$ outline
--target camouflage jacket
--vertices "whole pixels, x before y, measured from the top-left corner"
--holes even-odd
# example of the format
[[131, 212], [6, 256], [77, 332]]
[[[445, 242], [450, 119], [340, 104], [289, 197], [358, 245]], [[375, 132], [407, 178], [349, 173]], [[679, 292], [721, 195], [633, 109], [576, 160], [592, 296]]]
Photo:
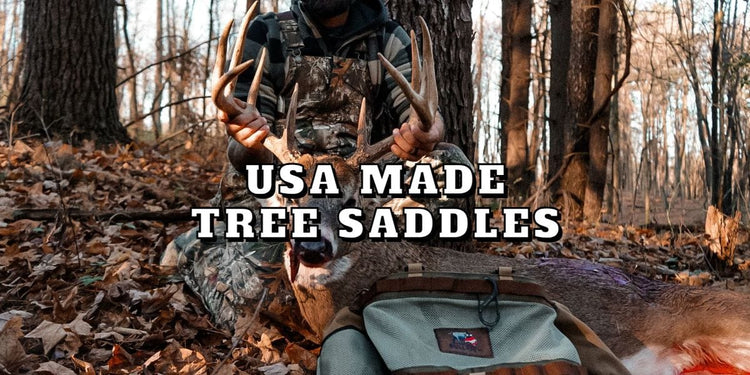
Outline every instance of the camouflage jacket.
[[[374, 122], [372, 138], [376, 140], [390, 134], [391, 130], [406, 120], [409, 112], [409, 104], [401, 90], [390, 75], [384, 72], [376, 53], [381, 53], [409, 79], [411, 72], [410, 38], [402, 27], [388, 18], [386, 10], [380, 0], [359, 0], [352, 4], [347, 22], [344, 26], [333, 29], [319, 28], [300, 7], [298, 0], [292, 0], [292, 11], [277, 14], [269, 13], [258, 16], [251, 24], [247, 33], [243, 59], [256, 59], [262, 47], [266, 47], [268, 52], [257, 108], [270, 124], [282, 124], [281, 120], [285, 117], [285, 107], [290, 93], [284, 88], [289, 86], [290, 55], [347, 58], [363, 61], [369, 68], [372, 92], [364, 96], [375, 99], [369, 103], [373, 108], [372, 115]], [[242, 100], [246, 98], [255, 68], [251, 67], [239, 78], [235, 96]], [[297, 27], [298, 41], [286, 40], [284, 28], [290, 19]]]

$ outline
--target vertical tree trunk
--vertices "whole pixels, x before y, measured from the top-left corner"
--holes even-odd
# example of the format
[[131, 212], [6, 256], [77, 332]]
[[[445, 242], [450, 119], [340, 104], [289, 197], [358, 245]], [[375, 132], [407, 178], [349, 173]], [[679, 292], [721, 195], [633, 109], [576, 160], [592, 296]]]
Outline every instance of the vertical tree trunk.
[[[156, 61], [161, 61], [163, 58], [163, 18], [163, 0], [156, 0], [156, 37], [155, 41]], [[162, 65], [160, 62], [154, 69], [154, 97], [152, 105], [152, 109], [156, 109], [160, 107], [161, 99], [164, 88]], [[155, 141], [159, 140], [161, 136], [161, 130], [162, 126], [161, 121], [161, 111], [156, 111], [152, 117], [153, 132]]]
[[435, 2], [424, 0], [391, 0], [387, 4], [393, 18], [403, 25], [407, 30], [418, 24], [417, 17], [423, 16], [431, 30], [435, 50], [437, 83], [440, 88], [439, 103], [446, 126], [446, 134], [445, 141], [460, 145], [468, 158], [472, 159], [474, 154], [472, 110], [473, 106], [473, 92], [471, 70], [471, 49], [473, 34], [471, 15], [472, 0], [444, 0], [440, 6], [436, 6]]
[[[128, 16], [129, 10], [125, 0], [123, 0], [122, 13], [123, 11], [123, 36], [125, 43], [127, 54], [129, 71], [129, 75], [135, 74], [136, 70], [135, 59], [135, 54], [131, 45], [130, 40], [128, 26]], [[139, 105], [137, 101], [137, 81], [138, 83], [137, 77], [133, 77], [129, 83], [129, 106], [130, 120], [133, 121], [141, 117], [138, 110]], [[142, 121], [138, 121], [137, 123], [133, 124], [137, 132], [142, 131]]]
[[503, 87], [503, 102], [507, 101], [508, 115], [500, 118], [507, 120], [502, 124], [503, 134], [503, 159], [506, 166], [510, 195], [521, 198], [529, 194], [528, 157], [527, 132], [529, 112], [529, 95], [531, 52], [531, 17], [533, 4], [531, 0], [503, 0]]
[[616, 7], [615, 0], [601, 0], [599, 8], [598, 44], [594, 86], [594, 111], [602, 107], [608, 107], [591, 123], [589, 142], [589, 148], [590, 158], [584, 205], [584, 218], [591, 223], [598, 223], [600, 219], [605, 186], [606, 186], [609, 134], [610, 108], [610, 96], [614, 71], [614, 61], [616, 57], [617, 26]]
[[[621, 162], [621, 139], [619, 118], [620, 114], [619, 92], [613, 95], [610, 111], [610, 116], [609, 120], [610, 126], [610, 137], [612, 148], [611, 175], [611, 179], [609, 199], [609, 210], [612, 223], [617, 223], [619, 218], [620, 208], [621, 181], [622, 177], [620, 168]], [[619, 70], [619, 61], [616, 57], [614, 60], [614, 71], [616, 74]], [[623, 49], [620, 44], [616, 43], [616, 49], [615, 56], [619, 56], [619, 51]]]
[[540, 15], [532, 18], [538, 20], [539, 25], [534, 26], [534, 35], [536, 35], [535, 45], [534, 49], [535, 53], [535, 58], [532, 72], [533, 82], [532, 92], [534, 93], [533, 126], [529, 143], [529, 151], [527, 171], [528, 171], [529, 183], [532, 187], [544, 181], [537, 181], [537, 161], [542, 155], [541, 166], [543, 171], [546, 165], [544, 161], [545, 134], [546, 135], [545, 129], [547, 109], [547, 81], [548, 77], [547, 56], [549, 38], [548, 21], [547, 23], [548, 14], [545, 10], [544, 4], [540, 8]]
[[36, 133], [56, 135], [67, 141], [77, 143], [85, 139], [95, 139], [99, 144], [129, 141], [128, 135], [118, 120], [115, 88], [116, 70], [114, 14], [115, 1], [91, 0], [73, 0], [64, 2], [39, 0], [26, 0], [24, 4], [23, 37], [25, 47], [21, 95], [20, 102], [24, 104], [18, 114], [22, 124], [20, 130]]
[[485, 20], [483, 15], [481, 13], [478, 20], [479, 28], [477, 35], [473, 84], [476, 95], [475, 96], [473, 108], [475, 124], [473, 139], [475, 145], [473, 161], [479, 162], [480, 158], [478, 142], [480, 130], [484, 122], [482, 105], [483, 99], [483, 93], [482, 84], [484, 73], [483, 66], [484, 68], [483, 60], [485, 56], [484, 51], [484, 38], [485, 34], [484, 25]]
[[582, 217], [585, 193], [588, 179], [589, 148], [589, 130], [583, 126], [589, 119], [593, 110], [593, 98], [594, 76], [597, 52], [596, 34], [598, 23], [598, 0], [577, 0], [572, 2], [571, 21], [572, 28], [570, 50], [570, 69], [568, 73], [568, 98], [570, 109], [567, 114], [565, 124], [566, 130], [565, 135], [566, 153], [571, 154], [571, 159], [562, 177], [561, 188], [567, 199], [568, 206], [566, 210], [572, 219], [578, 219]]
[[720, 148], [720, 135], [723, 130], [720, 124], [720, 116], [719, 111], [721, 104], [721, 90], [719, 86], [719, 67], [721, 56], [721, 39], [724, 14], [723, 15], [724, 0], [714, 0], [713, 29], [713, 34], [711, 48], [711, 129], [710, 144], [713, 170], [711, 182], [711, 203], [723, 211], [721, 194], [722, 190], [722, 179], [723, 161], [722, 154], [724, 150]]
[[[567, 77], [570, 59], [571, 17], [571, 0], [561, 0], [550, 3], [551, 41], [550, 83], [549, 136], [550, 146], [548, 168], [548, 178], [551, 179], [562, 168], [565, 154], [565, 118], [568, 108]], [[559, 180], [552, 182], [551, 190], [555, 195], [559, 190]]]

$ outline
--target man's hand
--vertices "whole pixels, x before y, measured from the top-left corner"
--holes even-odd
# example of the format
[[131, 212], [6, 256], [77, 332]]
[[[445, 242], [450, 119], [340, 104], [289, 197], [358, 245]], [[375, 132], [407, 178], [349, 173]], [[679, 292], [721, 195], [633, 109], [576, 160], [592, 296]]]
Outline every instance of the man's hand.
[[228, 134], [247, 149], [260, 152], [263, 147], [262, 143], [265, 138], [270, 132], [270, 128], [265, 118], [261, 116], [256, 108], [236, 98], [233, 98], [236, 104], [243, 109], [242, 113], [234, 117], [230, 118], [226, 112], [219, 110], [217, 116], [220, 121], [226, 124]]
[[393, 130], [394, 143], [391, 147], [391, 151], [397, 156], [402, 159], [412, 161], [416, 161], [434, 149], [435, 145], [443, 140], [444, 132], [444, 124], [442, 118], [438, 113], [433, 124], [427, 132], [421, 130], [417, 121], [409, 122], [405, 123], [398, 129]]

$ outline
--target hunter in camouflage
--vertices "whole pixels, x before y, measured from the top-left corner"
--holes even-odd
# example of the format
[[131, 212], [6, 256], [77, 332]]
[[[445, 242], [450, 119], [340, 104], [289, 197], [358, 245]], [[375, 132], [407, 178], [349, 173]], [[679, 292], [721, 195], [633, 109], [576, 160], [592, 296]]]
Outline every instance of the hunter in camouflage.
[[[329, 15], [342, 9], [317, 9], [316, 1], [292, 0], [292, 11], [278, 14], [270, 13], [256, 17], [247, 31], [243, 60], [255, 59], [263, 47], [267, 47], [268, 57], [263, 63], [263, 74], [257, 106], [261, 119], [253, 118], [249, 123], [267, 127], [270, 132], [281, 135], [285, 122], [284, 117], [294, 86], [298, 85], [298, 101], [296, 137], [300, 151], [312, 154], [334, 154], [346, 157], [355, 150], [360, 103], [364, 97], [369, 104], [367, 115], [373, 123], [372, 141], [382, 139], [396, 131], [409, 115], [409, 104], [400, 88], [385, 71], [377, 57], [379, 52], [408, 79], [411, 74], [411, 40], [404, 30], [388, 17], [380, 0], [330, 1], [323, 7], [346, 7], [347, 16], [343, 24], [333, 27], [322, 26]], [[217, 222], [215, 227], [216, 241], [197, 240], [196, 228], [178, 237], [168, 246], [162, 261], [162, 265], [176, 267], [187, 285], [200, 296], [217, 324], [232, 329], [240, 307], [254, 305], [265, 284], [257, 274], [269, 271], [266, 266], [279, 264], [285, 244], [261, 242], [229, 242], [222, 240], [224, 229], [223, 222]], [[246, 189], [245, 165], [268, 162], [264, 158], [252, 154], [230, 129], [229, 165], [216, 196], [210, 203], [217, 207], [246, 207], [256, 211], [263, 205]], [[381, 158], [379, 164], [405, 163], [408, 169], [416, 162], [431, 164], [441, 184], [443, 164], [471, 165], [464, 154], [454, 147], [434, 149], [437, 139], [430, 145], [415, 145], [409, 150], [397, 145], [394, 152]], [[391, 207], [397, 214], [405, 207], [423, 206], [436, 213], [438, 207], [465, 207], [465, 200], [438, 198], [412, 200], [407, 197], [394, 199], [374, 198], [362, 203], [366, 210], [382, 206]], [[234, 96], [245, 101], [255, 69], [251, 67], [238, 80]], [[441, 119], [438, 125], [441, 139], [443, 127]], [[407, 169], [406, 182], [411, 177]], [[224, 122], [235, 122], [223, 117]]]

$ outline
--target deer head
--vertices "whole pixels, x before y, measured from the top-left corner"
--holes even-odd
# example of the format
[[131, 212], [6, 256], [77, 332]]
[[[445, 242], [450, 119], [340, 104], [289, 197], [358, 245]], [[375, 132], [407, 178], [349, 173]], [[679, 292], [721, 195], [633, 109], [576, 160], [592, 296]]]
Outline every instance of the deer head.
[[[348, 247], [337, 236], [338, 214], [343, 208], [360, 206], [358, 168], [359, 164], [372, 162], [389, 152], [393, 139], [389, 137], [371, 145], [369, 140], [373, 124], [367, 119], [366, 102], [362, 100], [357, 131], [357, 144], [355, 152], [347, 158], [327, 155], [301, 155], [295, 138], [298, 89], [295, 85], [287, 112], [285, 128], [280, 138], [270, 133], [262, 143], [281, 163], [295, 163], [303, 165], [307, 174], [308, 186], [316, 165], [327, 164], [333, 167], [341, 188], [341, 196], [334, 199], [307, 196], [289, 201], [287, 206], [316, 208], [320, 214], [321, 222], [319, 226], [321, 233], [320, 239], [313, 241], [291, 241], [289, 245], [288, 269], [291, 280], [295, 281], [301, 265], [309, 269], [321, 268], [330, 261], [340, 258]], [[412, 79], [411, 83], [381, 55], [379, 56], [385, 67], [402, 89], [410, 102], [412, 111], [408, 120], [413, 123], [418, 122], [423, 131], [429, 131], [437, 113], [437, 94], [432, 47], [429, 31], [424, 20], [419, 17], [424, 37], [423, 55], [425, 63], [421, 63], [414, 32], [411, 33], [412, 47]], [[232, 98], [238, 76], [250, 67], [254, 61], [239, 62], [244, 48], [244, 36], [249, 26], [249, 19], [257, 4], [256, 2], [248, 11], [243, 20], [239, 38], [235, 46], [229, 68], [225, 74], [224, 60], [227, 54], [227, 40], [233, 24], [231, 20], [224, 29], [220, 38], [214, 73], [215, 86], [212, 91], [212, 97], [216, 106], [231, 117], [239, 115], [245, 110], [236, 104]], [[256, 72], [247, 97], [247, 103], [255, 111], [266, 53], [263, 48], [257, 65]]]

